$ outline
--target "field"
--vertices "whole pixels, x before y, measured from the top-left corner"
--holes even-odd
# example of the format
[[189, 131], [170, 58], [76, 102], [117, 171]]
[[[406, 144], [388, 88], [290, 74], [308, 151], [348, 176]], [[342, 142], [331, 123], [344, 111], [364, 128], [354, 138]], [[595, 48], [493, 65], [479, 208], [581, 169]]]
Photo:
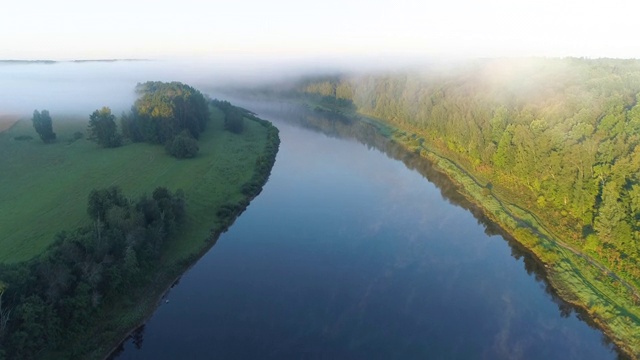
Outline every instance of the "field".
[[215, 112], [207, 130], [200, 138], [200, 152], [195, 159], [177, 160], [167, 155], [163, 147], [140, 143], [130, 144], [114, 149], [104, 149], [84, 138], [73, 140], [76, 132], [85, 133], [88, 118], [52, 116], [58, 139], [55, 144], [42, 144], [28, 119], [22, 119], [7, 131], [0, 133], [0, 242], [0, 262], [11, 263], [29, 259], [44, 251], [59, 231], [73, 229], [90, 221], [86, 213], [87, 197], [92, 189], [116, 185], [120, 186], [126, 196], [135, 197], [151, 192], [155, 187], [164, 186], [172, 190], [183, 189], [186, 195], [188, 220], [183, 233], [167, 254], [177, 260], [194, 252], [194, 247], [203, 248], [216, 219], [216, 210], [225, 203], [237, 202], [245, 197], [240, 191], [240, 186], [252, 177], [257, 156], [261, 154], [266, 144], [266, 129], [254, 121], [245, 121], [245, 130], [240, 136], [223, 130], [223, 113]]

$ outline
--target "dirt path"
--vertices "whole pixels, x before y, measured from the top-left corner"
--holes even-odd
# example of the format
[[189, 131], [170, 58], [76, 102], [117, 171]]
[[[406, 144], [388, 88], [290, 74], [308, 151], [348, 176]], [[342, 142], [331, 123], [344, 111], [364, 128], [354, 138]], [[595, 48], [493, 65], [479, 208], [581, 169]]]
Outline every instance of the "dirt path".
[[4, 115], [0, 114], [0, 133], [10, 128], [19, 118], [19, 116], [15, 115]]

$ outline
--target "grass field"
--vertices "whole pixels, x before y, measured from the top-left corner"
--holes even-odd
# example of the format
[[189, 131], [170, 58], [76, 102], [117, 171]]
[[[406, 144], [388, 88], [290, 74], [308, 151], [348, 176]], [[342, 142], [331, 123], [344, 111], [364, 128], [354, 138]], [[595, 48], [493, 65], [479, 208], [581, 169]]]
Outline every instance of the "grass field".
[[[63, 230], [71, 230], [90, 221], [86, 212], [87, 198], [92, 189], [116, 185], [120, 186], [127, 197], [135, 197], [150, 192], [158, 186], [164, 186], [172, 190], [183, 189], [186, 197], [188, 218], [185, 231], [166, 254], [177, 260], [194, 252], [194, 248], [202, 248], [216, 220], [216, 211], [221, 205], [244, 199], [239, 187], [253, 176], [255, 160], [264, 150], [266, 142], [266, 129], [254, 121], [245, 121], [245, 130], [240, 136], [223, 130], [223, 114], [215, 112], [207, 130], [200, 138], [200, 152], [195, 159], [177, 160], [166, 154], [163, 147], [140, 143], [130, 144], [114, 149], [104, 149], [87, 139], [72, 140], [75, 132], [85, 132], [88, 119], [52, 115], [54, 128], [59, 140], [53, 144], [42, 144], [28, 119], [22, 119], [8, 130], [0, 133], [0, 238], [0, 262], [12, 263], [29, 259], [43, 252], [53, 240], [56, 233]], [[32, 136], [32, 140], [15, 140], [22, 136]]]

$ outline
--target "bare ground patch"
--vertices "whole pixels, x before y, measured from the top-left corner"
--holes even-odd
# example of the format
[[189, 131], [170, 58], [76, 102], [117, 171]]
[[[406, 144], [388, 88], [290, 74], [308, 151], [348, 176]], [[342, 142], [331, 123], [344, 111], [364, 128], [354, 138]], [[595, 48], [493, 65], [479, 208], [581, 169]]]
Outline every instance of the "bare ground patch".
[[19, 116], [15, 115], [4, 115], [0, 114], [0, 133], [8, 129], [19, 120]]

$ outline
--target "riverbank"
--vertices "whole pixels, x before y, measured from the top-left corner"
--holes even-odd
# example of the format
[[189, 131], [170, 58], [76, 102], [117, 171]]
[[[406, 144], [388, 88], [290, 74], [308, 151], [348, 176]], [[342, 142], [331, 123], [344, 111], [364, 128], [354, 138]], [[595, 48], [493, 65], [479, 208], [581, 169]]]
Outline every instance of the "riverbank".
[[[101, 333], [106, 330], [103, 326], [109, 322], [114, 314], [120, 313], [120, 324], [114, 329], [110, 329], [113, 334], [111, 342], [102, 342], [108, 346], [99, 346], [93, 351], [83, 356], [88, 359], [115, 358], [122, 348], [122, 343], [127, 339], [152, 316], [164, 297], [179, 280], [183, 274], [187, 271], [205, 254], [214, 246], [221, 234], [227, 231], [237, 218], [247, 207], [252, 199], [257, 196], [268, 179], [276, 157], [279, 144], [278, 130], [270, 123], [253, 116], [249, 116], [244, 118], [266, 129], [263, 153], [257, 156], [251, 178], [242, 185], [243, 198], [219, 207], [215, 213], [217, 218], [210, 230], [210, 235], [199, 245], [194, 243], [187, 249], [183, 249], [184, 256], [181, 260], [176, 258], [170, 249], [164, 249], [163, 254], [163, 263], [158, 265], [154, 281], [147, 287], [139, 290], [137, 296], [143, 302], [129, 306], [129, 311], [120, 311], [117, 306], [103, 316], [102, 325], [96, 332]], [[249, 188], [253, 190], [245, 190]]]
[[[13, 141], [17, 137], [27, 138], [33, 135], [33, 129], [27, 121], [20, 121], [2, 136], [0, 146], [5, 156], [0, 162], [2, 172], [13, 175], [0, 179], [0, 211], [4, 213], [0, 226], [3, 231], [0, 244], [0, 260], [7, 270], [37, 264], [37, 256], [43, 253], [55, 239], [58, 232], [92, 224], [86, 213], [87, 196], [91, 189], [116, 185], [129, 198], [138, 198], [160, 186], [183, 194], [186, 205], [185, 220], [175, 235], [161, 245], [159, 261], [140, 265], [134, 286], [128, 286], [125, 293], [108, 293], [95, 299], [88, 317], [72, 331], [64, 331], [55, 342], [45, 342], [37, 357], [46, 359], [73, 358], [104, 359], [133, 330], [146, 320], [158, 305], [158, 300], [185, 271], [213, 246], [219, 235], [227, 229], [260, 191], [268, 179], [279, 145], [278, 130], [268, 122], [246, 115], [243, 133], [237, 134], [224, 130], [224, 115], [214, 107], [206, 130], [199, 139], [200, 152], [194, 159], [177, 160], [169, 156], [161, 146], [139, 143], [128, 144], [116, 149], [101, 149], [88, 140], [75, 138], [74, 134], [86, 128], [85, 120], [68, 118], [55, 125], [58, 142], [45, 145], [38, 141]], [[11, 294], [5, 293], [5, 300], [17, 298], [9, 280]], [[108, 273], [108, 277], [124, 280], [124, 274]], [[34, 213], [40, 221], [33, 224]]]
[[379, 133], [402, 146], [408, 151], [418, 154], [432, 162], [436, 168], [458, 185], [461, 193], [471, 202], [484, 211], [485, 215], [526, 248], [545, 265], [548, 280], [558, 295], [564, 300], [584, 310], [614, 344], [624, 353], [631, 358], [638, 359], [640, 352], [640, 312], [636, 306], [638, 297], [636, 289], [613, 272], [587, 255], [572, 247], [558, 235], [545, 226], [539, 216], [509, 201], [509, 197], [488, 182], [482, 180], [425, 142], [416, 141], [419, 135], [393, 127], [382, 119], [364, 118], [368, 121], [380, 123], [386, 130]]
[[519, 243], [544, 266], [545, 277], [555, 293], [567, 302], [582, 310], [582, 315], [589, 318], [605, 335], [608, 340], [617, 345], [621, 352], [632, 358], [638, 358], [640, 351], [640, 312], [637, 307], [639, 297], [633, 285], [621, 278], [594, 259], [573, 247], [571, 242], [563, 237], [562, 229], [549, 226], [544, 217], [516, 203], [518, 197], [482, 178], [481, 174], [475, 174], [460, 162], [453, 159], [425, 140], [426, 135], [395, 127], [391, 123], [343, 108], [336, 108], [303, 99], [302, 104], [310, 114], [317, 113], [330, 118], [341, 127], [345, 124], [358, 129], [363, 128], [357, 123], [368, 124], [367, 131], [373, 130], [381, 136], [403, 148], [410, 153], [425, 159], [435, 168], [457, 186], [460, 193], [492, 222], [501, 227], [505, 234]]

